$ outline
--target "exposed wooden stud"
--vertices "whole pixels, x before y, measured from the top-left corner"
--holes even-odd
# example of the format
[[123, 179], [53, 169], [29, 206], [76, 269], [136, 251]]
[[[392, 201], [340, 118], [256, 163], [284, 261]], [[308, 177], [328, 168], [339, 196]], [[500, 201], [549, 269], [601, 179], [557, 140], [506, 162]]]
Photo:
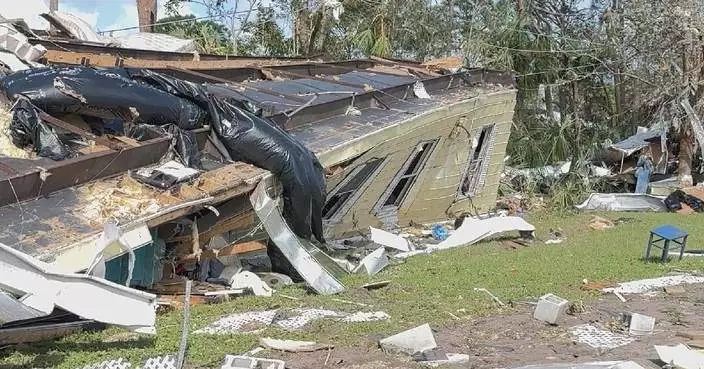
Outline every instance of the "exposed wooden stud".
[[313, 79], [323, 81], [330, 83], [349, 87], [365, 89], [366, 87], [362, 85], [337, 80], [333, 79], [328, 79], [317, 76], [309, 75], [305, 75], [293, 72], [268, 68], [261, 68], [262, 72], [266, 73], [270, 73], [276, 75], [295, 77], [297, 79]]

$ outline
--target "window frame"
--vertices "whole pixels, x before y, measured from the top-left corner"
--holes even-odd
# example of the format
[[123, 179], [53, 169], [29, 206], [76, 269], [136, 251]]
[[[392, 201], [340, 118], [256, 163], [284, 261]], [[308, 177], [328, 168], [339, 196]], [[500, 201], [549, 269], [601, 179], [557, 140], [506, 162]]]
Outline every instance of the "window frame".
[[374, 161], [380, 161], [376, 168], [372, 170], [356, 189], [348, 191], [352, 193], [346, 197], [328, 217], [324, 211], [323, 216], [323, 221], [328, 224], [338, 222], [345, 216], [350, 209], [357, 201], [371, 184], [379, 173], [385, 166], [388, 161], [388, 157], [373, 157], [354, 167], [350, 173], [346, 175], [341, 182], [334, 187], [326, 197], [326, 201], [323, 210], [327, 207], [329, 200], [334, 196], [338, 195], [340, 191], [360, 173], [368, 165]]
[[[403, 165], [397, 172], [390, 183], [388, 187], [380, 197], [374, 208], [374, 214], [376, 215], [400, 209], [411, 191], [416, 182], [419, 175], [423, 171], [438, 145], [440, 137], [432, 139], [424, 140], [419, 142], [413, 146], [413, 150], [408, 156]], [[410, 178], [407, 183], [405, 183], [400, 195], [392, 204], [386, 204], [401, 181]], [[423, 150], [413, 173], [405, 174], [413, 162], [416, 157], [417, 151], [421, 146], [430, 144], [427, 150]]]
[[[477, 195], [484, 189], [486, 182], [486, 178], [488, 174], [488, 169], [495, 144], [497, 133], [497, 123], [483, 125], [479, 130], [479, 137], [485, 132], [484, 140], [475, 148], [469, 147], [467, 163], [459, 184], [457, 194], [459, 199], [470, 198]], [[466, 181], [470, 181], [466, 193], [463, 189]]]

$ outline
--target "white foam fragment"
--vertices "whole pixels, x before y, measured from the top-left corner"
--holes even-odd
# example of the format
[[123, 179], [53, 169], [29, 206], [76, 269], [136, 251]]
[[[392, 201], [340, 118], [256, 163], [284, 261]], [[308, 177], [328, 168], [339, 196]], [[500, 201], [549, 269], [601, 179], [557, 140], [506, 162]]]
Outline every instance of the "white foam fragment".
[[676, 275], [650, 279], [637, 280], [635, 281], [621, 283], [616, 287], [607, 288], [603, 289], [604, 292], [611, 293], [617, 292], [623, 294], [630, 294], [643, 293], [670, 286], [686, 284], [695, 284], [704, 283], [704, 277], [689, 275]]

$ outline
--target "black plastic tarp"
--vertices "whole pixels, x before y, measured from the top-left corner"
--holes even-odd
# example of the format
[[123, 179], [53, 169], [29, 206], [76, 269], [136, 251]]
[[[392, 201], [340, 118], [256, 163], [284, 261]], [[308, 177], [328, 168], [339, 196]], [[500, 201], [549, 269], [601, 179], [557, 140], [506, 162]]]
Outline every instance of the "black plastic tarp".
[[[183, 130], [190, 130], [209, 124], [232, 158], [268, 170], [278, 177], [282, 184], [284, 203], [283, 215], [291, 228], [298, 236], [307, 239], [313, 236], [323, 243], [322, 210], [325, 201], [325, 181], [322, 167], [313, 153], [270, 120], [257, 116], [259, 112], [252, 104], [234, 98], [216, 97], [208, 93], [204, 86], [146, 70], [121, 68], [100, 70], [84, 67], [62, 67], [33, 69], [12, 74], [2, 79], [0, 86], [11, 101], [23, 95], [38, 107], [50, 114], [75, 113], [107, 119], [122, 119], [129, 122], [160, 126], [172, 124]], [[182, 136], [183, 145], [193, 137]]]

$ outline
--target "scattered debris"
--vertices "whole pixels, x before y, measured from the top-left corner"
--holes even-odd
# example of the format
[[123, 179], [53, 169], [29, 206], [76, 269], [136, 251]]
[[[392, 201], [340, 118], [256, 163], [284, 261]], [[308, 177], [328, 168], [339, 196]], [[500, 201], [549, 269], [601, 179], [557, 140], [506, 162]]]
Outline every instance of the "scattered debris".
[[244, 356], [226, 355], [220, 369], [250, 369], [254, 368], [271, 369], [285, 369], [285, 362], [280, 360], [257, 358]]
[[432, 330], [428, 324], [423, 325], [380, 340], [379, 345], [384, 351], [394, 353], [404, 353], [410, 355], [424, 352], [435, 349], [437, 346]]
[[409, 242], [409, 241], [401, 237], [385, 231], [371, 227], [370, 228], [372, 241], [383, 246], [395, 249], [406, 252], [414, 250]]
[[469, 355], [466, 354], [448, 353], [444, 355], [446, 355], [447, 359], [433, 360], [421, 361], [420, 364], [431, 367], [435, 367], [449, 365], [458, 365], [467, 364], [469, 361]]
[[605, 361], [603, 362], [575, 363], [555, 364], [543, 364], [523, 366], [513, 369], [646, 369], [632, 361]]
[[187, 182], [197, 177], [200, 173], [199, 171], [191, 168], [189, 168], [178, 162], [172, 160], [154, 167], [141, 168], [133, 174], [136, 179], [146, 184], [162, 189], [168, 189], [179, 183]]
[[589, 291], [602, 290], [608, 288], [613, 287], [617, 284], [611, 282], [601, 281], [590, 281], [586, 279], [584, 279], [582, 284], [581, 289]]
[[271, 325], [279, 312], [278, 310], [267, 310], [269, 311], [253, 312], [239, 313], [220, 318], [210, 325], [194, 332], [200, 334], [219, 334], [242, 333], [250, 333], [255, 332], [266, 326]]
[[686, 346], [682, 344], [675, 346], [661, 346], [655, 345], [655, 348], [661, 361], [670, 366], [685, 369], [699, 369], [704, 367], [704, 354], [698, 352], [690, 349]]
[[230, 284], [232, 288], [237, 289], [251, 289], [256, 296], [272, 296], [274, 290], [266, 283], [260, 279], [257, 275], [251, 272], [243, 271], [236, 274], [231, 280]]
[[443, 241], [447, 239], [449, 236], [449, 231], [444, 226], [440, 224], [435, 224], [431, 229], [434, 240], [435, 239], [439, 241]]
[[389, 280], [384, 280], [386, 281], [382, 281], [369, 283], [362, 285], [362, 288], [364, 288], [368, 290], [373, 290], [382, 288], [387, 286], [392, 282]]
[[390, 316], [386, 313], [382, 311], [375, 312], [360, 312], [354, 313], [345, 317], [340, 320], [343, 322], [368, 322], [381, 321], [390, 319]]
[[492, 299], [492, 300], [496, 302], [499, 306], [504, 307], [505, 305], [500, 299], [491, 293], [491, 292], [484, 288], [474, 288], [474, 291], [483, 292], [490, 296]]
[[368, 275], [372, 276], [376, 274], [384, 268], [389, 265], [389, 259], [387, 255], [384, 247], [381, 247], [369, 254], [361, 260], [359, 266], [353, 271], [356, 273], [363, 272]]
[[600, 329], [589, 324], [574, 326], [570, 330], [575, 342], [586, 344], [593, 348], [600, 349], [611, 349], [627, 345], [636, 340], [635, 339], [627, 336]]
[[284, 274], [271, 272], [261, 272], [256, 275], [263, 281], [271, 288], [274, 289], [278, 288], [282, 286], [292, 285], [293, 281], [290, 277]]
[[588, 210], [592, 211], [596, 210], [603, 211], [626, 212], [626, 211], [643, 212], [663, 212], [668, 211], [662, 198], [644, 194], [616, 193], [605, 194], [597, 193], [592, 193], [585, 202], [574, 207], [580, 210]]
[[598, 230], [601, 231], [607, 229], [614, 228], [615, 226], [614, 222], [608, 219], [597, 216], [593, 216], [590, 222], [589, 223], [589, 227], [594, 230]]
[[129, 288], [95, 277], [82, 274], [56, 272], [52, 266], [0, 243], [0, 287], [34, 296], [46, 306], [51, 308], [55, 305], [84, 318], [91, 319], [108, 324], [116, 325], [142, 333], [155, 334], [156, 305], [157, 296]]
[[623, 295], [619, 292], [617, 291], [613, 291], [614, 295], [622, 302], [624, 303], [627, 302], [627, 301]]
[[259, 312], [255, 312], [239, 313], [223, 317], [206, 327], [198, 330], [194, 333], [206, 334], [254, 333], [267, 326], [274, 325], [287, 330], [296, 330], [301, 329], [312, 321], [325, 318], [329, 318], [347, 323], [380, 321], [389, 319], [391, 317], [386, 313], [381, 311], [373, 312], [364, 312], [348, 313], [322, 309], [300, 308], [285, 312], [278, 310], [271, 310]]
[[629, 334], [634, 335], [645, 335], [652, 334], [655, 326], [655, 318], [649, 316], [636, 313], [629, 313], [624, 315], [625, 322], [629, 327]]
[[322, 344], [310, 341], [281, 340], [269, 338], [260, 338], [259, 342], [261, 346], [270, 349], [289, 352], [311, 352], [321, 350], [334, 348], [334, 346], [329, 344]]
[[470, 245], [490, 236], [501, 233], [512, 231], [518, 231], [535, 232], [535, 227], [519, 217], [503, 216], [482, 219], [469, 217], [466, 217], [459, 229], [455, 230], [446, 240], [437, 245], [438, 249], [442, 250], [464, 245]]
[[639, 280], [621, 283], [616, 287], [602, 289], [605, 292], [618, 292], [622, 294], [631, 294], [642, 293], [659, 289], [666, 287], [687, 284], [695, 284], [704, 283], [704, 277], [689, 275], [678, 275], [674, 276], [667, 276], [658, 278]]
[[560, 317], [564, 314], [568, 307], [569, 301], [552, 294], [546, 294], [540, 298], [534, 312], [533, 316], [534, 318], [548, 323], [553, 325], [556, 324]]
[[680, 285], [675, 285], [673, 286], [666, 286], [664, 289], [665, 293], [669, 295], [676, 296], [682, 296], [686, 295], [687, 292], [685, 288]]

